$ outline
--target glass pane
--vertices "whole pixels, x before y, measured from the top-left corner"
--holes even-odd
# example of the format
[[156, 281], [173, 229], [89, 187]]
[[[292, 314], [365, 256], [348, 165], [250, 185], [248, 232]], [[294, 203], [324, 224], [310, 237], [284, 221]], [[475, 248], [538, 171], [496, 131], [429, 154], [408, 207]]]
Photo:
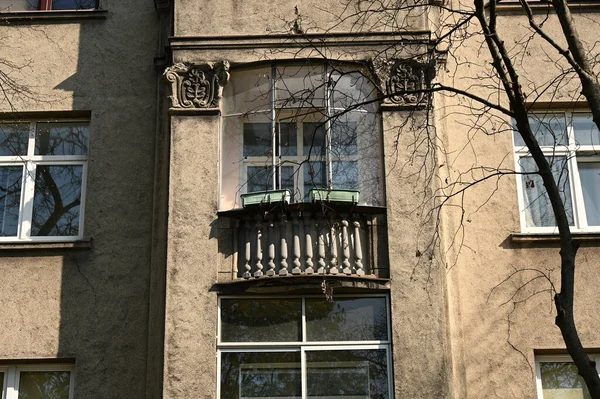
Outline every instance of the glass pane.
[[372, 349], [368, 350], [306, 351], [307, 375], [307, 398], [342, 398], [365, 399], [382, 399], [389, 398], [389, 394], [387, 358], [386, 349]]
[[573, 127], [577, 144], [582, 145], [591, 145], [600, 146], [600, 132], [595, 124], [592, 119], [591, 115], [574, 114], [572, 121]]
[[592, 399], [582, 379], [578, 374], [576, 366], [571, 362], [541, 362], [540, 366], [543, 395], [544, 399]]
[[[521, 180], [524, 196], [526, 225], [529, 227], [549, 227], [556, 226], [554, 215], [547, 193], [540, 176], [536, 174], [527, 175], [523, 174]], [[570, 226], [574, 224], [569, 180], [568, 177], [567, 161], [565, 157], [556, 157], [552, 159], [548, 158], [563, 201], [567, 215]], [[523, 157], [519, 159], [519, 164], [522, 172], [535, 172], [538, 170], [532, 157]]]
[[357, 126], [356, 122], [348, 121], [341, 121], [337, 120], [332, 125], [332, 136], [331, 151], [333, 158], [338, 157], [357, 154]]
[[272, 156], [272, 127], [271, 123], [244, 123], [243, 140], [243, 153], [244, 157], [251, 156]]
[[375, 88], [366, 77], [356, 70], [336, 70], [331, 72], [330, 76], [333, 83], [332, 90], [333, 107], [338, 111], [352, 107], [358, 110], [366, 110], [370, 112], [374, 112], [376, 108], [376, 102], [369, 103], [369, 100], [374, 100], [378, 98], [378, 94]]
[[[555, 115], [542, 115], [529, 118], [529, 122], [534, 135], [538, 141], [540, 146], [568, 145], [568, 138], [566, 130], [566, 122], [563, 114], [557, 114]], [[515, 146], [524, 146], [525, 144], [518, 132], [515, 131], [514, 136]]]
[[312, 159], [325, 156], [326, 151], [325, 132], [325, 127], [324, 122], [308, 122], [303, 124], [303, 155]]
[[280, 122], [277, 124], [279, 131], [279, 146], [280, 156], [297, 156], [297, 123], [286, 123]]
[[51, 166], [36, 166], [36, 181], [34, 194], [33, 215], [31, 236], [77, 236], [79, 232], [79, 222], [83, 165], [53, 165]]
[[352, 190], [359, 190], [359, 180], [358, 161], [345, 161], [343, 162], [333, 162], [333, 188], [337, 189]]
[[39, 10], [40, 0], [0, 0], [0, 11], [30, 11]]
[[85, 9], [92, 9], [96, 8], [96, 0], [52, 0], [52, 9], [57, 10], [64, 10]]
[[296, 193], [294, 188], [295, 186], [295, 181], [297, 176], [294, 172], [294, 166], [282, 166], [280, 169], [282, 174], [281, 179], [281, 189], [288, 189], [292, 195], [293, 198], [297, 198]]
[[578, 164], [579, 174], [581, 182], [588, 226], [600, 226], [600, 162], [579, 162]]
[[88, 150], [87, 146], [89, 131], [88, 124], [79, 122], [65, 122], [61, 123], [38, 123], [37, 128], [35, 146], [35, 155], [86, 155]]
[[306, 299], [307, 337], [307, 341], [354, 341], [377, 340], [387, 340], [388, 336], [387, 329], [387, 314], [385, 298], [363, 298], [341, 299], [330, 302], [320, 299]]
[[70, 379], [70, 371], [51, 371], [49, 372], [21, 372], [19, 382], [19, 390], [18, 399], [69, 399]]
[[241, 69], [231, 73], [230, 81], [224, 86], [223, 103], [223, 117], [231, 116], [235, 117], [249, 113], [259, 113], [266, 118], [270, 118], [271, 114], [272, 92], [271, 67], [245, 70]]
[[222, 352], [221, 357], [221, 398], [238, 399], [301, 398], [302, 381], [301, 377], [300, 352], [248, 352], [238, 353]]
[[260, 192], [274, 189], [273, 184], [273, 169], [271, 165], [267, 166], [247, 166], [247, 188], [246, 192]]
[[327, 172], [325, 166], [325, 162], [304, 162], [302, 168], [303, 168], [304, 182], [304, 197], [306, 202], [308, 199], [308, 194], [311, 188], [327, 188]]
[[278, 108], [320, 108], [325, 106], [325, 83], [323, 65], [312, 66], [307, 64], [306, 66], [281, 66], [277, 68], [276, 91], [276, 102], [275, 106]]
[[0, 236], [4, 237], [9, 236], [16, 236], [18, 232], [18, 225], [20, 202], [21, 196], [22, 178], [23, 166], [9, 166], [7, 167], [0, 167]]
[[271, 341], [284, 342], [301, 342], [301, 326], [302, 312], [300, 299], [221, 299], [221, 342], [267, 342]]
[[26, 155], [27, 153], [28, 140], [29, 128], [29, 124], [0, 124], [0, 156]]

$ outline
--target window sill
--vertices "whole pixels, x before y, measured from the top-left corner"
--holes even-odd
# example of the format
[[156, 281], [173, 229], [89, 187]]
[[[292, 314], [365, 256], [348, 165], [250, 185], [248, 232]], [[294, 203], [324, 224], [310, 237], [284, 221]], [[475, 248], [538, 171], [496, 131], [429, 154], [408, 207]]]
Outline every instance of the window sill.
[[264, 214], [279, 210], [303, 212], [322, 212], [325, 210], [334, 210], [338, 212], [371, 214], [376, 215], [386, 214], [386, 208], [378, 206], [357, 205], [349, 203], [339, 203], [323, 201], [323, 202], [318, 201], [313, 203], [310, 202], [285, 204], [280, 202], [276, 203], [254, 206], [246, 208], [237, 208], [229, 210], [222, 210], [217, 212], [217, 216], [228, 217], [235, 219], [240, 219], [246, 216], [258, 214]]
[[[556, 233], [521, 233], [513, 232], [511, 235], [511, 241], [514, 243], [556, 243], [560, 241], [560, 236]], [[600, 232], [574, 232], [572, 233], [574, 240], [581, 242], [600, 242]]]
[[247, 280], [236, 280], [224, 283], [218, 283], [213, 286], [213, 290], [223, 295], [256, 294], [273, 294], [284, 293], [288, 295], [297, 294], [308, 294], [321, 293], [324, 279], [328, 282], [328, 285], [334, 289], [337, 294], [345, 293], [378, 292], [387, 292], [390, 288], [390, 279], [384, 278], [378, 278], [374, 276], [360, 276], [332, 275], [315, 274], [310, 276], [295, 276], [291, 275]]
[[47, 22], [69, 20], [98, 19], [106, 19], [108, 11], [106, 10], [59, 10], [55, 11], [49, 10], [51, 11], [6, 11], [0, 12], [0, 23], [6, 24], [10, 24], [14, 22]]
[[26, 242], [0, 242], [0, 251], [34, 251], [38, 250], [42, 251], [55, 250], [91, 250], [93, 246], [93, 238], [67, 242], [34, 242], [30, 241]]
[[[581, 1], [569, 1], [569, 8], [573, 11], [579, 12], [590, 11], [600, 11], [600, 3], [593, 0], [583, 0]], [[523, 13], [523, 7], [518, 1], [509, 1], [508, 2], [504, 2], [497, 5], [497, 10], [500, 12], [518, 12]], [[529, 5], [533, 12], [545, 11], [552, 10], [552, 5], [548, 3], [539, 1], [540, 2], [530, 2]]]

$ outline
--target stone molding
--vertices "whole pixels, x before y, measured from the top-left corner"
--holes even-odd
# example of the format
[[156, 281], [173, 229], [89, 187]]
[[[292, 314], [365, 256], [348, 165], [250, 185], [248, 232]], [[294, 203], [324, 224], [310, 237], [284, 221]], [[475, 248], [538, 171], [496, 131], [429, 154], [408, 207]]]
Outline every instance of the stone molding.
[[164, 73], [165, 79], [170, 83], [171, 91], [169, 97], [171, 104], [171, 108], [201, 109], [216, 108], [222, 95], [222, 89], [229, 79], [229, 61], [220, 61], [213, 63], [208, 63], [200, 65], [181, 63], [177, 63], [167, 68]]
[[433, 76], [433, 64], [423, 59], [417, 58], [404, 60], [393, 59], [373, 60], [371, 61], [375, 75], [377, 78], [380, 89], [384, 95], [384, 104], [388, 104], [404, 106], [423, 105], [423, 101], [427, 95], [427, 89]]

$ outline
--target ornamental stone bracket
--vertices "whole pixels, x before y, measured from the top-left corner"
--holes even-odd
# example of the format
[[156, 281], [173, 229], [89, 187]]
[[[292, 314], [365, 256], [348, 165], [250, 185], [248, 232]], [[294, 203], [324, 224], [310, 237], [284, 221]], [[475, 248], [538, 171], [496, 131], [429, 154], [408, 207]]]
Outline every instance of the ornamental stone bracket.
[[167, 68], [164, 73], [164, 77], [170, 84], [170, 93], [169, 97], [172, 109], [204, 109], [217, 108], [222, 94], [222, 89], [229, 79], [229, 61], [219, 61], [219, 62], [197, 65], [182, 63], [177, 63]]
[[393, 59], [375, 59], [370, 61], [378, 81], [379, 88], [384, 95], [383, 105], [410, 106], [422, 106], [426, 105], [427, 90], [434, 75], [434, 63], [420, 58], [403, 60]]

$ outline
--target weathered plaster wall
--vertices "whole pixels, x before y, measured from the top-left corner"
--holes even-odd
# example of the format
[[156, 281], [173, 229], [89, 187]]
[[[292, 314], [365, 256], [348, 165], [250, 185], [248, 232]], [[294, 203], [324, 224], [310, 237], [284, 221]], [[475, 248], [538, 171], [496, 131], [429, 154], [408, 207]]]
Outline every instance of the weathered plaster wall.
[[415, 139], [425, 133], [422, 129], [425, 112], [389, 111], [383, 109], [383, 128], [386, 176], [386, 188], [390, 269], [395, 391], [396, 398], [448, 398], [448, 382], [449, 370], [444, 291], [445, 284], [444, 265], [439, 263], [435, 254], [428, 248], [435, 238], [433, 220], [428, 220], [427, 216], [433, 181], [426, 178], [425, 170], [432, 171], [434, 160], [431, 153], [427, 156], [428, 145], [414, 147]]
[[11, 97], [13, 109], [6, 101], [0, 103], [3, 112], [90, 111], [90, 139], [84, 236], [93, 239], [93, 249], [76, 250], [62, 249], [0, 250], [0, 271], [2, 275], [0, 303], [7, 322], [0, 332], [0, 359], [4, 361], [67, 358], [76, 359], [75, 397], [81, 398], [146, 397], [146, 365], [153, 184], [156, 84], [153, 60], [157, 38], [156, 12], [151, 2], [137, 0], [125, 2], [106, 0], [101, 3], [108, 12], [106, 19], [96, 20], [12, 23], [0, 27], [0, 56], [23, 69], [10, 71], [11, 76], [30, 89], [31, 95]]
[[[218, 176], [218, 148], [219, 116], [189, 116], [172, 115], [171, 120], [171, 154], [168, 243], [167, 252], [167, 290], [166, 311], [164, 398], [215, 398], [216, 371], [217, 295], [210, 290], [217, 280], [218, 239], [213, 234], [217, 208]], [[230, 237], [221, 237], [226, 240]]]
[[[508, 175], [497, 181], [493, 179], [468, 190], [463, 202], [465, 214], [459, 208], [447, 209], [444, 221], [447, 253], [448, 296], [454, 376], [454, 398], [536, 398], [534, 354], [536, 350], [564, 348], [559, 330], [554, 324], [555, 313], [548, 282], [540, 279], [527, 283], [538, 274], [534, 272], [520, 273], [508, 282], [502, 283], [513, 271], [527, 268], [540, 270], [550, 275], [553, 283], [559, 288], [559, 246], [555, 243], [520, 244], [511, 241], [511, 233], [521, 231], [515, 177]], [[450, 181], [456, 180], [460, 173], [479, 167], [515, 169], [509, 118], [493, 119], [494, 112], [485, 112], [484, 123], [474, 122], [476, 117], [463, 113], [456, 98], [442, 98], [437, 105], [438, 121], [446, 136], [444, 158], [439, 161]], [[598, 276], [597, 263], [600, 252], [596, 243], [586, 244], [579, 250], [576, 277], [576, 320], [584, 346], [591, 349], [600, 347], [599, 324], [597, 313], [600, 303], [597, 293]], [[555, 55], [548, 47], [535, 40], [516, 58], [525, 91], [550, 80], [557, 70], [545, 54]], [[487, 51], [475, 42], [461, 48], [457, 60], [469, 60], [481, 65], [461, 66], [452, 80], [446, 74], [444, 83], [475, 88], [479, 94], [487, 92], [476, 86], [486, 84], [485, 80], [470, 80], [466, 78], [481, 72], [489, 65]], [[524, 18], [505, 16], [499, 20], [505, 43], [515, 46], [515, 41], [525, 37]], [[576, 99], [579, 90], [570, 83], [557, 92], [549, 91], [539, 101], [571, 101]], [[595, 15], [577, 15], [582, 33], [589, 39], [598, 27]], [[551, 18], [544, 26], [553, 34], [558, 34]], [[449, 57], [448, 71], [455, 71], [454, 57]], [[466, 180], [482, 174], [476, 172], [462, 177]], [[524, 287], [514, 298], [516, 304], [511, 299], [519, 287]], [[537, 291], [542, 294], [528, 298]], [[455, 230], [461, 233], [453, 239]], [[474, 123], [480, 127], [469, 129]]]
[[[390, 27], [373, 21], [378, 13], [373, 14], [366, 11], [370, 5], [361, 2], [360, 8], [355, 2], [334, 0], [308, 0], [298, 4], [284, 0], [277, 0], [267, 3], [254, 0], [225, 0], [215, 4], [207, 1], [177, 0], [175, 7], [175, 36], [258, 35], [268, 35], [280, 33], [301, 35], [305, 33], [340, 32], [358, 32], [366, 30], [388, 31]], [[420, 9], [410, 11], [400, 11], [397, 15], [398, 22], [415, 30], [423, 29], [427, 23], [425, 13]]]

